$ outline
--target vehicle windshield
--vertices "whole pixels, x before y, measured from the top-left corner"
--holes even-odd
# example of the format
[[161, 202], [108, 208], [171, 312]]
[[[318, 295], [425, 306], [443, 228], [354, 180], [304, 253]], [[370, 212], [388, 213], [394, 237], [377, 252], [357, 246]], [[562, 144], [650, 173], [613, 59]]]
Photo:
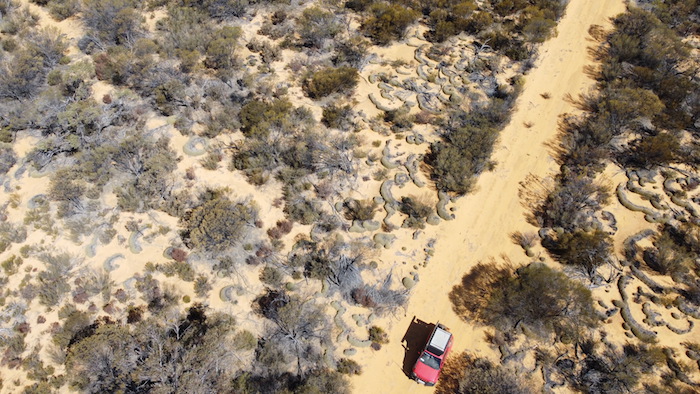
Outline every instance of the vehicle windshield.
[[440, 368], [440, 359], [426, 352], [423, 352], [420, 357], [420, 361], [424, 364], [436, 370]]

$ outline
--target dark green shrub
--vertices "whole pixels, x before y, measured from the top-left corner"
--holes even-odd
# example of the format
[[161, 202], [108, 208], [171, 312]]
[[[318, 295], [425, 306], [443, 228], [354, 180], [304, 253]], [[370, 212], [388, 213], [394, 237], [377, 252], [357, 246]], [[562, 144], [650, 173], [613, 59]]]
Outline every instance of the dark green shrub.
[[306, 94], [313, 99], [320, 99], [333, 93], [342, 92], [346, 92], [350, 89], [354, 88], [357, 84], [359, 79], [359, 75], [357, 69], [350, 67], [343, 66], [336, 68], [331, 67], [320, 70], [314, 73], [304, 81], [303, 88]]

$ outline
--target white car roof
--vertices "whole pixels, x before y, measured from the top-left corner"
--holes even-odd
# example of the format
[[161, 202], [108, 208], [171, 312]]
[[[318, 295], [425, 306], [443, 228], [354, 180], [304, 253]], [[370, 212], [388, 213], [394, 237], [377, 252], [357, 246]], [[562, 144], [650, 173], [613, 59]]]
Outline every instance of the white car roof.
[[429, 346], [439, 349], [441, 351], [445, 350], [449, 342], [451, 335], [451, 333], [445, 330], [438, 326], [435, 330], [429, 344]]

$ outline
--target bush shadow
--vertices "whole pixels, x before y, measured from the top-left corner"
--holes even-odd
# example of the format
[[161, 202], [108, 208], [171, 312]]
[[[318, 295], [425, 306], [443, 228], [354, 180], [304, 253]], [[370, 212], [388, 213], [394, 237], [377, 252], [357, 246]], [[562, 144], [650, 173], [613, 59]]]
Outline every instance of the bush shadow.
[[406, 332], [401, 340], [405, 351], [403, 363], [403, 372], [410, 379], [413, 367], [418, 359], [429, 337], [435, 326], [435, 324], [422, 321], [414, 316]]

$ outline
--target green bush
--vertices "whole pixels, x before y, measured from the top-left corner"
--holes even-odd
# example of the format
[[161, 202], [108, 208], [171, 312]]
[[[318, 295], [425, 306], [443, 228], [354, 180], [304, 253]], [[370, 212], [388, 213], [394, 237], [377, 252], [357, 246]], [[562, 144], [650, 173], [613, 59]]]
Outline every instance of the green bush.
[[310, 98], [317, 99], [322, 98], [334, 93], [341, 92], [346, 92], [350, 89], [354, 88], [357, 84], [359, 79], [359, 75], [357, 69], [350, 67], [343, 66], [337, 68], [329, 67], [313, 73], [310, 77], [306, 78], [303, 84], [303, 89]]
[[252, 203], [234, 203], [219, 191], [211, 191], [205, 194], [204, 201], [186, 214], [182, 221], [185, 228], [182, 233], [185, 244], [192, 249], [210, 252], [220, 252], [230, 248], [237, 244], [246, 233], [246, 227], [254, 227], [254, 223], [257, 219], [257, 209]]
[[276, 99], [269, 103], [258, 100], [253, 100], [243, 105], [239, 114], [241, 126], [241, 130], [246, 137], [263, 138], [267, 136], [271, 127], [277, 127], [282, 126], [288, 122], [288, 117], [291, 113], [293, 107], [291, 103], [284, 99]]
[[362, 22], [360, 29], [364, 34], [372, 39], [376, 44], [385, 45], [391, 42], [402, 38], [407, 27], [415, 21], [419, 17], [419, 13], [411, 9], [402, 6], [398, 4], [376, 3], [369, 8], [371, 16]]
[[234, 50], [237, 45], [237, 41], [241, 34], [241, 28], [226, 26], [215, 32], [212, 39], [208, 42], [205, 53], [205, 58], [203, 63], [206, 67], [219, 70], [227, 70], [232, 69], [235, 63]]

